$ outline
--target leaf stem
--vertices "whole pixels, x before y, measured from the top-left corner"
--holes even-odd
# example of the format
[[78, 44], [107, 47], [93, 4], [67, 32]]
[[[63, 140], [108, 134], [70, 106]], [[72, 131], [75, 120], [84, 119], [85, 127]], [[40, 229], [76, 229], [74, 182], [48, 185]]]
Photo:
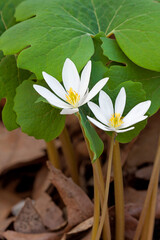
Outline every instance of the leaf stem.
[[60, 169], [60, 164], [58, 152], [54, 142], [54, 140], [53, 140], [49, 142], [46, 142], [48, 156], [49, 160], [52, 164], [53, 166], [59, 169]]
[[[93, 157], [93, 153], [90, 148], [89, 143], [85, 135], [85, 133], [82, 125], [81, 122], [79, 114], [79, 112], [76, 116], [78, 117], [79, 123], [85, 140], [87, 147], [90, 158], [92, 165], [93, 170], [94, 178], [96, 182], [96, 186], [94, 186], [94, 189], [97, 185], [98, 187], [98, 191], [100, 198], [101, 207], [103, 206], [104, 198], [104, 182], [103, 177], [102, 170], [99, 159], [96, 159], [96, 161], [92, 162]], [[105, 222], [103, 230], [103, 240], [109, 240], [111, 239], [110, 234], [110, 230], [109, 219], [108, 210], [107, 208]], [[96, 220], [94, 217], [94, 221], [96, 225]], [[93, 227], [94, 229], [94, 226]]]
[[[92, 166], [94, 170], [95, 177], [97, 180], [98, 189], [100, 197], [101, 208], [103, 208], [104, 204], [104, 193], [105, 195], [104, 190], [105, 192], [104, 187], [104, 183], [102, 171], [99, 159], [97, 159], [93, 164], [92, 162]], [[108, 208], [107, 208], [105, 213], [104, 226], [102, 226], [103, 228], [103, 240], [109, 240], [111, 239], [110, 226], [109, 219]]]
[[156, 183], [157, 174], [159, 177], [160, 165], [160, 137], [159, 137], [157, 153], [156, 155], [154, 164], [150, 181], [148, 188], [147, 195], [144, 203], [143, 210], [142, 210], [138, 224], [134, 238], [134, 240], [139, 240], [142, 232], [142, 230], [144, 223], [148, 210], [154, 186]]
[[150, 201], [147, 213], [143, 227], [141, 237], [140, 239], [143, 240], [150, 240], [154, 239], [152, 238], [154, 226], [155, 218], [156, 203], [157, 197], [158, 187], [159, 173], [156, 177], [155, 185], [154, 185]]
[[67, 128], [65, 127], [63, 131], [62, 132], [59, 137], [62, 144], [62, 148], [67, 162], [68, 168], [72, 178], [76, 184], [79, 184], [79, 178], [78, 174], [77, 161], [76, 156], [74, 151], [73, 146], [70, 139]]
[[[96, 239], [97, 240], [99, 240], [101, 235], [102, 229], [104, 224], [106, 213], [106, 212], [108, 205], [108, 201], [109, 187], [110, 183], [111, 169], [112, 164], [113, 150], [115, 135], [115, 133], [112, 133], [112, 135], [110, 147], [109, 157], [108, 161], [108, 165], [106, 177], [106, 182], [105, 189], [104, 202], [102, 208], [102, 214], [99, 227], [97, 232]], [[111, 240], [111, 237], [110, 238]]]
[[146, 239], [147, 240], [152, 240], [154, 227], [155, 218], [156, 206], [157, 200], [158, 186], [159, 176], [159, 172], [156, 177], [155, 185], [154, 185], [152, 194], [150, 204], [150, 214], [149, 218], [150, 220], [148, 227], [148, 235]]
[[92, 229], [92, 235], [91, 240], [95, 240], [95, 237], [98, 229], [100, 216], [100, 202], [98, 189], [98, 185], [96, 179], [95, 174], [93, 174], [94, 180], [94, 221]]
[[123, 185], [123, 181], [122, 168], [121, 164], [120, 151], [119, 142], [115, 141], [115, 144], [113, 150], [113, 163], [114, 181], [114, 185], [115, 201], [115, 205], [116, 229], [116, 240], [124, 240], [124, 229], [125, 225], [124, 210], [124, 202]]

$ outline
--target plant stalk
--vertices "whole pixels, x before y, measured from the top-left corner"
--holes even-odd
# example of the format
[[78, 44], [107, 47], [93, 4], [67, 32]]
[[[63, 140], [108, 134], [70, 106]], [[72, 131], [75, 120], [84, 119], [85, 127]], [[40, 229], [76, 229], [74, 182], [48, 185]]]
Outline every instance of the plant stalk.
[[60, 169], [60, 164], [58, 152], [54, 142], [54, 140], [53, 140], [49, 142], [46, 142], [48, 156], [49, 160], [52, 164], [52, 165], [58, 169]]
[[[97, 160], [93, 163], [92, 162], [93, 157], [93, 153], [90, 148], [89, 143], [85, 135], [85, 133], [82, 125], [81, 124], [80, 117], [78, 113], [77, 115], [82, 132], [87, 146], [88, 151], [92, 165], [94, 177], [96, 182], [97, 187], [98, 185], [98, 190], [100, 199], [101, 207], [103, 206], [104, 198], [104, 182], [103, 177], [102, 170], [99, 159], [95, 159]], [[109, 219], [108, 211], [106, 211], [106, 217], [104, 226], [103, 231], [103, 240], [110, 240], [111, 238], [110, 230]], [[93, 220], [96, 222], [96, 219]], [[95, 186], [94, 187], [95, 189]]]
[[108, 161], [108, 165], [106, 177], [106, 182], [105, 189], [104, 202], [102, 208], [102, 214], [99, 227], [97, 232], [96, 239], [97, 240], [99, 240], [101, 235], [102, 229], [104, 224], [106, 213], [108, 206], [108, 201], [109, 187], [110, 183], [111, 169], [112, 164], [113, 150], [115, 135], [115, 133], [112, 134], [112, 135], [110, 147], [109, 157]]
[[[102, 170], [101, 168], [99, 159], [97, 159], [93, 164], [92, 162], [92, 166], [94, 170], [95, 178], [97, 182], [99, 195], [100, 197], [101, 208], [103, 207], [104, 203], [104, 184]], [[103, 240], [110, 240], [111, 238], [110, 225], [109, 221], [109, 217], [108, 208], [106, 210], [104, 223], [103, 230]]]
[[140, 239], [143, 240], [152, 240], [154, 226], [155, 218], [156, 202], [157, 198], [158, 186], [158, 181], [159, 177], [155, 180], [157, 180], [157, 184], [155, 184], [153, 190], [150, 201], [149, 206], [147, 213], [142, 230], [142, 233]]
[[152, 194], [154, 186], [156, 183], [157, 174], [159, 177], [160, 165], [160, 136], [159, 138], [157, 152], [155, 159], [154, 164], [150, 181], [148, 188], [147, 194], [146, 197], [142, 211], [140, 217], [137, 228], [135, 233], [134, 240], [139, 240], [142, 232], [142, 230], [144, 223], [149, 207], [150, 201]]
[[59, 137], [62, 144], [62, 148], [66, 159], [69, 171], [73, 180], [76, 184], [79, 184], [79, 178], [78, 174], [77, 161], [76, 156], [74, 151], [73, 146], [70, 139], [67, 128], [66, 129], [66, 126], [62, 132]]
[[95, 240], [95, 238], [98, 228], [99, 224], [100, 212], [100, 202], [98, 188], [97, 182], [95, 176], [95, 174], [93, 174], [94, 178], [94, 221], [92, 229], [92, 235], [91, 240]]
[[113, 150], [113, 164], [114, 180], [114, 184], [115, 202], [115, 212], [116, 234], [116, 240], [124, 240], [125, 219], [124, 214], [124, 202], [123, 185], [123, 181], [122, 168], [121, 164], [120, 151], [119, 142], [115, 141], [115, 144]]
[[153, 234], [155, 219], [156, 208], [157, 198], [158, 188], [159, 174], [157, 174], [156, 182], [153, 188], [153, 190], [150, 203], [150, 217], [149, 215], [150, 222], [148, 226], [148, 235], [146, 239], [147, 240], [152, 240], [153, 238]]

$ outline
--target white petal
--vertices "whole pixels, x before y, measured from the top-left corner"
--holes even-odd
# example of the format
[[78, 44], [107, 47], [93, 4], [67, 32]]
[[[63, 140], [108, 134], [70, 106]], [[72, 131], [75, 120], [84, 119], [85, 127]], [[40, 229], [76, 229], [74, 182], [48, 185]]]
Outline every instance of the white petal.
[[78, 72], [76, 67], [74, 63], [68, 58], [67, 58], [65, 62], [63, 67], [62, 74], [63, 83], [65, 87], [66, 90], [69, 90], [71, 87], [74, 91], [78, 92], [79, 87], [80, 83], [80, 80]]
[[129, 131], [134, 129], [134, 127], [131, 127], [131, 128], [120, 130], [116, 130], [117, 133], [120, 133]]
[[89, 61], [84, 68], [81, 75], [81, 79], [78, 93], [81, 97], [82, 98], [85, 94], [88, 88], [90, 78], [91, 68], [91, 61]]
[[104, 124], [106, 124], [106, 119], [101, 110], [99, 106], [92, 102], [88, 102], [88, 105], [91, 110], [97, 119]]
[[71, 114], [75, 113], [79, 111], [78, 108], [74, 108], [70, 109], [64, 109], [59, 113], [62, 114]]
[[88, 95], [89, 90], [87, 89], [86, 93], [85, 94], [82, 98], [80, 98], [78, 105], [79, 106], [81, 106], [85, 104], [86, 103], [86, 99]]
[[141, 118], [148, 110], [151, 104], [151, 102], [149, 99], [148, 101], [142, 102], [138, 104], [133, 108], [130, 111], [123, 119], [123, 121], [125, 125], [128, 124], [126, 125], [130, 124], [130, 125], [134, 124], [135, 120], [138, 122], [137, 120], [138, 118], [142, 119]]
[[114, 113], [114, 111], [112, 101], [110, 97], [103, 91], [101, 89], [99, 96], [99, 103], [100, 107], [103, 112], [103, 113], [106, 117], [107, 122], [105, 123], [108, 124], [110, 119]]
[[97, 83], [95, 85], [88, 94], [87, 99], [86, 97], [85, 103], [89, 101], [96, 95], [97, 95], [98, 92], [104, 87], [107, 82], [109, 78], [105, 78], [101, 80]]
[[56, 95], [57, 95], [61, 98], [65, 100], [66, 100], [66, 99], [65, 95], [67, 94], [63, 87], [59, 82], [59, 81], [50, 75], [45, 72], [42, 72], [44, 78], [49, 87], [53, 90], [54, 93], [55, 91]]
[[122, 87], [118, 95], [117, 96], [115, 103], [115, 113], [120, 113], [118, 114], [122, 115], [125, 107], [126, 101], [126, 93], [124, 87]]
[[33, 85], [34, 89], [43, 97], [47, 100], [50, 104], [59, 108], [71, 108], [71, 105], [70, 105], [66, 103], [60, 99], [50, 91], [47, 89], [41, 86], [37, 85]]
[[105, 131], [113, 131], [113, 130], [107, 127], [98, 121], [94, 119], [91, 117], [87, 116], [87, 117], [90, 121], [91, 122], [96, 126], [101, 129]]
[[[130, 121], [125, 122], [118, 128], [120, 129], [128, 127], [142, 121], [146, 119], [148, 116], [141, 116], [141, 117], [130, 119]], [[122, 120], [123, 122], [123, 119]]]

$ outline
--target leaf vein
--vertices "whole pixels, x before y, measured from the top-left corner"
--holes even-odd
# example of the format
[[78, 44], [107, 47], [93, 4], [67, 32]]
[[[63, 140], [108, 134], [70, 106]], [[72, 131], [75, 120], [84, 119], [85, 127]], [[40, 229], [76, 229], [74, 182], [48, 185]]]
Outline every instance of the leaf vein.
[[101, 30], [99, 20], [97, 15], [95, 6], [93, 0], [91, 0], [91, 5], [92, 3], [94, 13], [97, 21], [98, 30], [100, 33]]
[[62, 9], [70, 16], [77, 22], [82, 26], [89, 30], [90, 32], [91, 30], [91, 34], [92, 33], [96, 34], [95, 33], [94, 31], [93, 33], [93, 30], [92, 30], [87, 26], [82, 23], [79, 19], [74, 16], [68, 11], [63, 7], [61, 6], [60, 8]]
[[120, 6], [119, 6], [115, 12], [115, 13], [112, 18], [109, 24], [108, 25], [107, 30], [106, 28], [105, 34], [107, 34], [107, 32], [112, 23], [117, 15], [118, 11], [119, 12], [126, 0], [124, 0]]

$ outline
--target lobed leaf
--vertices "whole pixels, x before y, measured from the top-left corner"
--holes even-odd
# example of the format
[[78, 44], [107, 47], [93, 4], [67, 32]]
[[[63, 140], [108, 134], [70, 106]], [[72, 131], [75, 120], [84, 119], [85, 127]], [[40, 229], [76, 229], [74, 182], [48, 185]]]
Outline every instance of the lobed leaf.
[[53, 1], [49, 0], [44, 1], [42, 0], [27, 0], [19, 5], [16, 12], [16, 19], [21, 22], [8, 30], [3, 34], [0, 40], [0, 47], [4, 52], [4, 54], [11, 54], [20, 53], [18, 57], [18, 66], [29, 70], [35, 73], [38, 79], [42, 78], [41, 72], [45, 71], [57, 78], [61, 81], [61, 72], [64, 61], [68, 57], [74, 61], [80, 71], [93, 54], [94, 50], [92, 37], [103, 31], [108, 37], [114, 34], [122, 51], [134, 62], [139, 66], [156, 71], [160, 71], [160, 45], [158, 44], [160, 41], [160, 4], [151, 0], [101, 0], [75, 0], [71, 1], [67, 0], [62, 1], [58, 0]]
[[108, 84], [107, 84], [110, 89], [114, 89], [116, 87], [121, 83], [130, 80], [136, 82], [141, 82], [146, 93], [146, 98], [150, 100], [152, 102], [151, 106], [149, 110], [149, 114], [152, 115], [159, 109], [160, 105], [160, 72], [151, 71], [140, 67], [135, 64], [127, 58], [125, 54], [122, 51], [115, 40], [113, 40], [105, 38], [101, 38], [103, 42], [102, 47], [104, 55], [108, 57], [111, 60], [118, 63], [123, 63], [120, 65], [112, 65], [108, 70], [107, 75], [109, 78]]
[[23, 132], [27, 133], [29, 135], [33, 136], [38, 139], [45, 139], [45, 141], [50, 141], [55, 138], [60, 134], [64, 127], [65, 123], [65, 117], [64, 115], [60, 115], [60, 110], [52, 107], [52, 106], [43, 102], [36, 103], [36, 101], [39, 97], [39, 94], [34, 90], [33, 85], [34, 81], [33, 83], [31, 80], [25, 80], [17, 89], [17, 93], [15, 99], [15, 104], [14, 109], [17, 115], [17, 122], [21, 127]]
[[[16, 63], [16, 57], [14, 56], [9, 56], [5, 57], [2, 52], [1, 50], [0, 53], [0, 101], [2, 97], [3, 98], [6, 98], [6, 103], [3, 109], [2, 114], [2, 119], [4, 124], [8, 130], [12, 130], [18, 127], [17, 123], [16, 122], [16, 115], [13, 109], [13, 99], [15, 95], [17, 86], [26, 78], [27, 79], [28, 78], [30, 74], [29, 72], [18, 69]], [[0, 3], [0, 35], [10, 27], [16, 23], [14, 16], [16, 6], [21, 2], [23, 1], [21, 0], [1, 0]]]

